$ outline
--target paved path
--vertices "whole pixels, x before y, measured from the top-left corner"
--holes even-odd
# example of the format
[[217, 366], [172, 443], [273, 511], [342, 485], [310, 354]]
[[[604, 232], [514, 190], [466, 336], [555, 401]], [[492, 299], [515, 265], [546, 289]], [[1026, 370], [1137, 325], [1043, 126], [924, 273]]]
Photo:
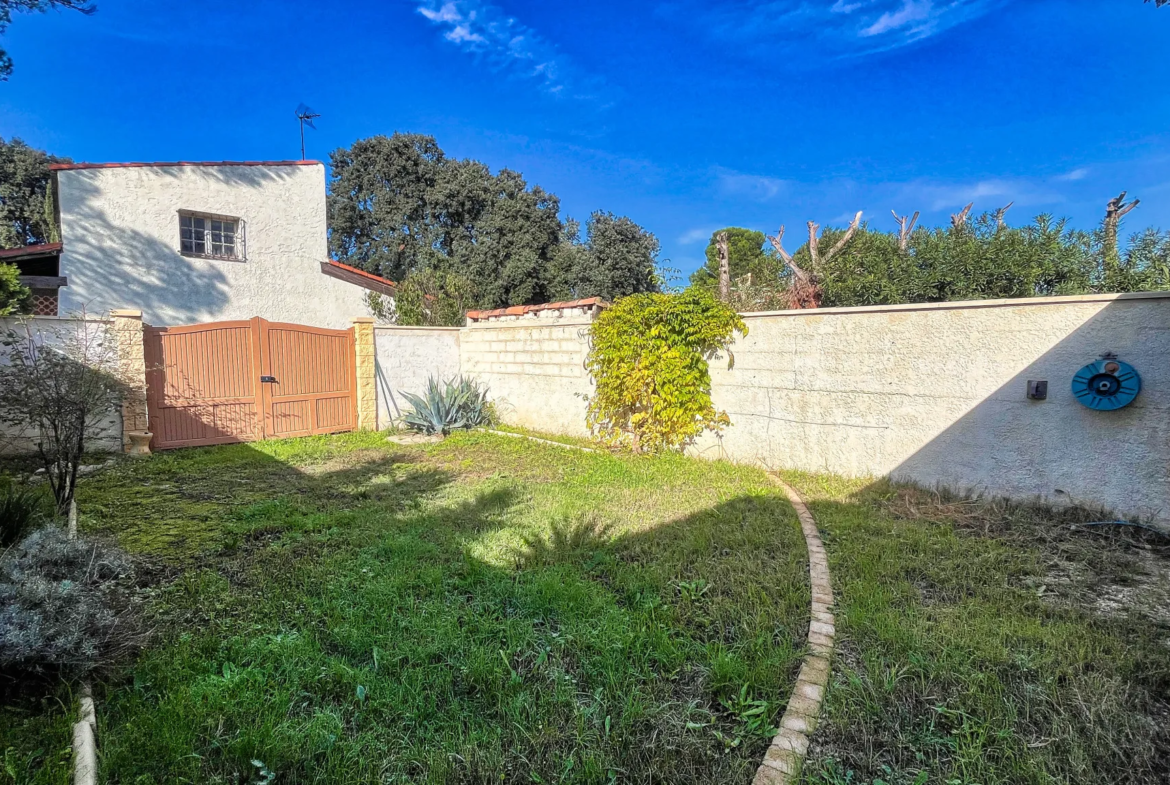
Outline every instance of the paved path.
[[787, 785], [798, 781], [801, 766], [809, 745], [809, 737], [815, 731], [830, 672], [830, 662], [834, 647], [835, 623], [831, 610], [833, 599], [826, 553], [815, 522], [803, 501], [794, 489], [774, 476], [769, 475], [785, 492], [799, 517], [808, 550], [812, 601], [808, 646], [795, 686], [780, 724], [780, 730], [773, 740], [753, 780], [753, 785]]

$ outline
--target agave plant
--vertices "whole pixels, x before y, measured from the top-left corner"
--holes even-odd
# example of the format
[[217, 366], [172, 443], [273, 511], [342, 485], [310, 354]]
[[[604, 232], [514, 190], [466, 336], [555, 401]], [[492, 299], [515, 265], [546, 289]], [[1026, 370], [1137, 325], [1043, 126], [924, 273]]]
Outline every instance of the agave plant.
[[424, 394], [420, 395], [404, 392], [400, 394], [412, 405], [412, 410], [404, 415], [403, 422], [408, 428], [427, 434], [447, 434], [452, 430], [492, 424], [493, 418], [492, 407], [487, 398], [487, 389], [474, 380], [460, 377], [440, 383], [435, 377], [429, 377]]

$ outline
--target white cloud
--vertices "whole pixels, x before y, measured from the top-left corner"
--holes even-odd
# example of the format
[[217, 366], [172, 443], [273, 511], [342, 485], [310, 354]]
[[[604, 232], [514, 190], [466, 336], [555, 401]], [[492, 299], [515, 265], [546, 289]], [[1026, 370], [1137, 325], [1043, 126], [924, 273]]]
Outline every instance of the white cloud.
[[714, 228], [701, 227], [688, 230], [679, 237], [677, 242], [682, 245], [688, 245], [710, 240], [709, 239], [715, 230]]
[[846, 0], [837, 0], [830, 9], [831, 13], [849, 14], [865, 6], [865, 3], [861, 2], [846, 2]]
[[750, 174], [722, 168], [716, 168], [716, 182], [721, 193], [730, 196], [745, 196], [757, 201], [770, 201], [787, 189], [789, 182], [782, 179], [769, 176]]
[[730, 46], [733, 53], [768, 59], [782, 57], [813, 63], [829, 58], [857, 56], [895, 49], [930, 37], [1003, 7], [1010, 0], [841, 0], [813, 2], [806, 0], [746, 0], [717, 4], [699, 0], [673, 0], [658, 6], [658, 15], [668, 23], [691, 28], [694, 33]]
[[452, 0], [441, 4], [433, 0], [427, 0], [416, 8], [417, 12], [434, 24], [445, 29], [444, 39], [461, 47], [464, 51], [485, 57], [495, 66], [502, 69], [509, 69], [539, 81], [545, 90], [556, 95], [564, 90], [567, 83], [568, 64], [551, 43], [547, 42], [534, 31], [486, 0]]
[[858, 34], [864, 37], [879, 35], [912, 25], [929, 21], [934, 11], [931, 0], [904, 0], [902, 7], [896, 10], [883, 12], [880, 17], [870, 25], [862, 29]]
[[1054, 178], [1054, 179], [1061, 182], [1076, 182], [1084, 179], [1089, 175], [1090, 171], [1088, 167], [1081, 167]]

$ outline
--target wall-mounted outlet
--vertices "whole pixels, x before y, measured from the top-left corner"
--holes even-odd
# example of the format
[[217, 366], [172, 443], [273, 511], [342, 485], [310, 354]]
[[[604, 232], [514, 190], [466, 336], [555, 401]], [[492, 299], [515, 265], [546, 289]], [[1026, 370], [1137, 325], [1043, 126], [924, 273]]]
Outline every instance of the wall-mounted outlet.
[[1027, 398], [1031, 400], [1044, 400], [1047, 398], [1048, 386], [1047, 380], [1029, 380], [1027, 383]]

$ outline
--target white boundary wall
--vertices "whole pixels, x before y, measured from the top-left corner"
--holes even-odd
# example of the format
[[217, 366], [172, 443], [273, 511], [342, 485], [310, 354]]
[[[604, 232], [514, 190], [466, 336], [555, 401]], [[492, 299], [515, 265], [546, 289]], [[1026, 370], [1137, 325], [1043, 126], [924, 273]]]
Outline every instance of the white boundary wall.
[[[83, 328], [95, 337], [110, 326], [109, 320], [93, 318], [82, 319], [76, 318], [35, 317], [26, 319], [10, 318], [0, 319], [0, 338], [5, 337], [10, 329], [23, 336], [27, 328], [38, 341], [50, 346], [66, 343], [81, 335], [77, 332]], [[87, 450], [117, 452], [122, 452], [122, 416], [121, 407], [115, 407], [100, 422], [94, 435], [87, 440]], [[36, 453], [39, 430], [32, 426], [18, 426], [0, 422], [0, 454], [6, 455]], [[0, 374], [8, 364], [6, 347], [0, 347]]]
[[460, 375], [460, 328], [377, 326], [375, 332], [376, 377], [378, 409], [378, 426], [383, 429], [411, 409], [400, 393], [420, 394], [425, 389], [429, 375], [442, 381]]
[[[715, 405], [728, 412], [734, 424], [719, 438], [703, 437], [693, 451], [706, 457], [862, 477], [888, 475], [928, 485], [1021, 498], [1092, 503], [1170, 524], [1170, 293], [1140, 293], [745, 314], [749, 335], [734, 344], [735, 366], [728, 371], [726, 358], [711, 362]], [[508, 423], [569, 435], [584, 435], [585, 397], [592, 387], [584, 368], [590, 314], [545, 311], [476, 321], [459, 332], [459, 370], [487, 382]], [[1131, 406], [1115, 412], [1092, 412], [1072, 398], [1070, 382], [1077, 369], [1111, 351], [1142, 374], [1143, 392]], [[393, 350], [425, 380], [428, 368], [451, 369], [451, 354], [410, 353], [402, 347]], [[1047, 401], [1027, 400], [1025, 383], [1032, 379], [1049, 381]], [[389, 332], [378, 330], [380, 361]]]

